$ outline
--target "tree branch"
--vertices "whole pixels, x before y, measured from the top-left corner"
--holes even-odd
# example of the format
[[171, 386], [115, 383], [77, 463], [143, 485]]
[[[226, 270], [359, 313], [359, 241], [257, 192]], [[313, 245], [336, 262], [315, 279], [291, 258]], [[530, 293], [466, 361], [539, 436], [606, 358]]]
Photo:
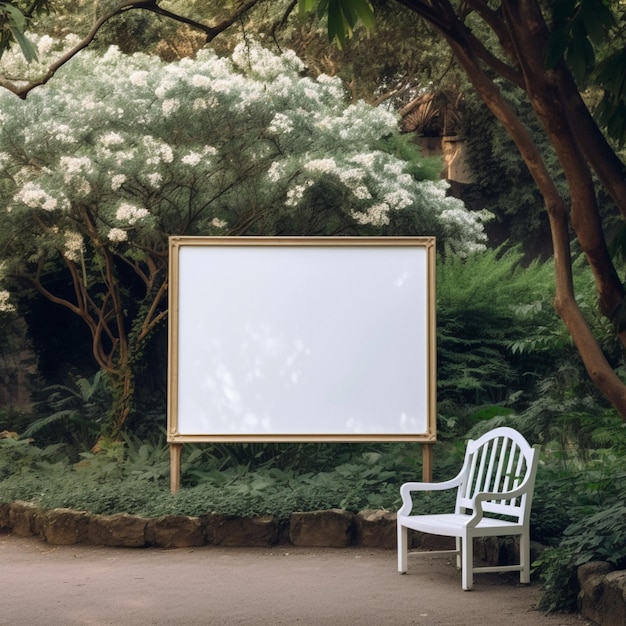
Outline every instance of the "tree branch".
[[0, 86], [10, 91], [24, 100], [29, 92], [37, 87], [45, 84], [55, 75], [58, 70], [80, 52], [91, 44], [104, 24], [114, 17], [122, 14], [131, 10], [143, 9], [187, 25], [206, 34], [207, 42], [211, 41], [218, 35], [229, 28], [246, 13], [256, 5], [265, 0], [250, 0], [239, 8], [229, 19], [224, 20], [216, 26], [212, 27], [169, 11], [158, 6], [157, 0], [127, 0], [113, 10], [96, 20], [87, 35], [75, 46], [64, 54], [56, 61], [49, 66], [47, 72], [39, 78], [20, 85], [0, 75]]

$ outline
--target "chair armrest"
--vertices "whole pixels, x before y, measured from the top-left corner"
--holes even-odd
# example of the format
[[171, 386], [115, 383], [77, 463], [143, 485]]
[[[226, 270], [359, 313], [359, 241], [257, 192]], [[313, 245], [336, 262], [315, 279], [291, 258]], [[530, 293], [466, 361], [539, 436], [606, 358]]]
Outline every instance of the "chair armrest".
[[434, 483], [428, 482], [408, 482], [401, 485], [400, 489], [400, 493], [402, 500], [402, 505], [398, 512], [399, 515], [407, 515], [411, 512], [413, 504], [411, 494], [412, 492], [421, 491], [436, 491], [445, 490], [457, 487], [461, 483], [462, 473], [460, 473], [454, 478], [447, 481]]
[[474, 527], [479, 523], [483, 516], [482, 502], [489, 500], [508, 500], [519, 497], [529, 491], [529, 477], [527, 477], [520, 486], [513, 490], [502, 492], [482, 492], [478, 493], [473, 497], [469, 506], [474, 511], [468, 524], [468, 527]]

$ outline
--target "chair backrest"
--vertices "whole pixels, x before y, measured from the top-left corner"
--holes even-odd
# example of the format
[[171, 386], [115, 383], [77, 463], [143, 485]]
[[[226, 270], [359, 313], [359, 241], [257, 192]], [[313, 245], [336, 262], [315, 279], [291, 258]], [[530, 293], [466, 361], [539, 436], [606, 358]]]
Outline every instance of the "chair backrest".
[[537, 466], [538, 456], [522, 435], [512, 428], [500, 427], [485, 434], [475, 441], [468, 441], [464, 465], [462, 471], [463, 477], [457, 493], [456, 513], [464, 513], [473, 508], [472, 500], [477, 494], [487, 492], [495, 494], [501, 494], [522, 488], [522, 492], [514, 497], [495, 497], [482, 501], [482, 509], [485, 514], [493, 514], [506, 517], [521, 524], [528, 524]]

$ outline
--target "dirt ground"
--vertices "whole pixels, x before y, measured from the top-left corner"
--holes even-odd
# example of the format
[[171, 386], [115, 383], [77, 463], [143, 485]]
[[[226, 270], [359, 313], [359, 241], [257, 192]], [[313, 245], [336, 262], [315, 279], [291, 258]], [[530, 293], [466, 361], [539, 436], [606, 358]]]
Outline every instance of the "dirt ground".
[[397, 574], [395, 551], [364, 549], [307, 549], [284, 546], [266, 549], [204, 547], [189, 549], [131, 549], [84, 546], [52, 546], [35, 539], [0, 534], [0, 624], [9, 626], [140, 625], [323, 625], [524, 626], [583, 626], [590, 623], [576, 615], [545, 615], [533, 609], [539, 594], [538, 585], [520, 586], [515, 575], [477, 574], [473, 592], [462, 592], [459, 573], [447, 557], [411, 557], [408, 575]]

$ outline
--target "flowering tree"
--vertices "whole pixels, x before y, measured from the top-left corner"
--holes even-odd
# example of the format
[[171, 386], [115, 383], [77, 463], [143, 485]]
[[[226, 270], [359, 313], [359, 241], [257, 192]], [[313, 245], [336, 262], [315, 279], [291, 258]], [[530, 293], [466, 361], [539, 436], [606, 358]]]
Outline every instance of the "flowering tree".
[[[169, 66], [148, 55], [123, 56], [115, 47], [100, 57], [86, 51], [63, 69], [59, 80], [32, 92], [26, 102], [0, 93], [0, 192], [4, 201], [0, 216], [1, 280], [9, 291], [24, 283], [79, 316], [90, 329], [95, 360], [107, 374], [115, 395], [110, 434], [118, 434], [131, 410], [135, 369], [147, 340], [166, 315], [168, 235], [338, 234], [359, 228], [370, 234], [389, 234], [397, 215], [410, 216], [416, 234], [436, 235], [450, 248], [464, 255], [483, 246], [482, 216], [466, 211], [461, 202], [446, 196], [445, 182], [419, 181], [418, 165], [400, 160], [383, 149], [397, 134], [394, 115], [361, 103], [346, 107], [341, 82], [323, 75], [315, 81], [302, 75], [302, 62], [291, 52], [277, 56], [256, 45], [239, 46], [229, 59], [207, 51]], [[41, 59], [58, 46], [47, 37], [35, 41]], [[19, 55], [11, 60], [8, 52], [2, 62], [21, 63]], [[0, 291], [0, 306], [12, 306]]]

